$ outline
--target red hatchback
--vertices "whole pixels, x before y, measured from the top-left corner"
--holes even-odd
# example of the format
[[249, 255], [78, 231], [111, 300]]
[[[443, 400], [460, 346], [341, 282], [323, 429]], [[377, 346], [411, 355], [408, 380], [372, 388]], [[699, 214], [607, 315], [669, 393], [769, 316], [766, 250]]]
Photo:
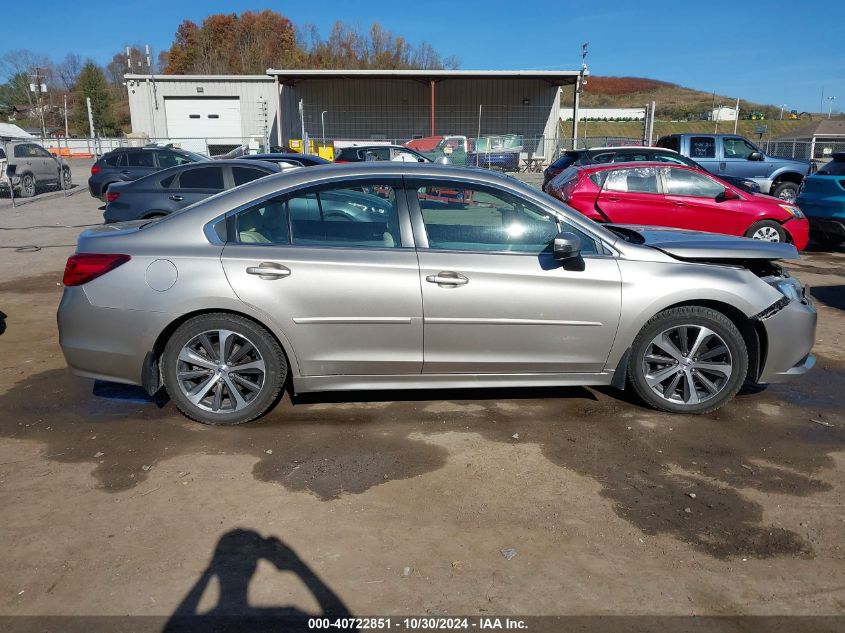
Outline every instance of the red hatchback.
[[746, 237], [768, 241], [791, 243], [800, 251], [808, 244], [809, 223], [797, 206], [769, 196], [744, 192], [702, 170], [687, 166], [637, 162], [569, 167], [545, 185], [543, 190], [597, 222], [664, 226]]

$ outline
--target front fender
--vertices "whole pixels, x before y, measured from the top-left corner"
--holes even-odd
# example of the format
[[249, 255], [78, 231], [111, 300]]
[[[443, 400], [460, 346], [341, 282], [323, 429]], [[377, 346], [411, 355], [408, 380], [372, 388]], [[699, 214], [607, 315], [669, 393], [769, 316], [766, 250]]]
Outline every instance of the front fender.
[[780, 299], [782, 295], [751, 272], [741, 267], [685, 262], [675, 263], [619, 260], [622, 282], [622, 306], [619, 331], [608, 359], [606, 369], [614, 370], [642, 328], [653, 316], [674, 305], [700, 302], [724, 304], [740, 311], [749, 318], [759, 313]]

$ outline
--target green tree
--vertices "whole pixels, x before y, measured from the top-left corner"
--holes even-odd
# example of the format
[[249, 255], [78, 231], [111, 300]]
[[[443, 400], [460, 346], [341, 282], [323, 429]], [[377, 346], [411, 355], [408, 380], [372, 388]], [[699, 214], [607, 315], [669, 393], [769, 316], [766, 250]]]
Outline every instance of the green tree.
[[86, 99], [90, 97], [95, 133], [102, 136], [119, 134], [120, 130], [115, 120], [112, 108], [112, 101], [107, 80], [102, 69], [92, 61], [88, 61], [81, 69], [74, 94], [76, 106], [72, 118], [74, 129], [79, 133], [88, 135], [89, 129]]

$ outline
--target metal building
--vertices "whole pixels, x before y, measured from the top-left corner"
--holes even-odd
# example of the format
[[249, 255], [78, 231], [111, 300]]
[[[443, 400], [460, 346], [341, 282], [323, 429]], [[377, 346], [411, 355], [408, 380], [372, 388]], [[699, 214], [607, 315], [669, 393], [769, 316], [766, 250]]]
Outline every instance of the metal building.
[[190, 149], [213, 152], [214, 148], [268, 137], [269, 144], [283, 146], [303, 138], [303, 132], [314, 141], [388, 141], [403, 143], [415, 138], [437, 135], [461, 135], [469, 138], [514, 135], [522, 137], [524, 153], [550, 158], [556, 150], [559, 132], [561, 86], [576, 84], [579, 71], [361, 70], [268, 70], [266, 76], [222, 76], [126, 75], [133, 134], [155, 139], [171, 139]]
[[270, 135], [275, 110], [274, 81], [266, 75], [222, 76], [174, 75], [141, 75], [127, 74], [125, 78], [129, 97], [130, 115], [133, 134], [151, 139], [177, 141], [184, 148], [202, 152], [219, 153], [219, 149], [252, 142], [258, 144]]

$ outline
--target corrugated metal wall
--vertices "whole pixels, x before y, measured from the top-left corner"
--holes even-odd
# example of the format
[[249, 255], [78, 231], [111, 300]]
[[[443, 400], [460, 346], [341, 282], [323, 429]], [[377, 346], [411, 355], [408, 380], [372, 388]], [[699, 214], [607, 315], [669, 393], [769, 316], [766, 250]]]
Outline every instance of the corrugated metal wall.
[[[385, 139], [403, 142], [417, 137], [430, 135], [430, 87], [428, 83], [408, 79], [366, 78], [334, 79], [309, 79], [292, 86], [284, 86], [282, 92], [282, 139], [300, 138], [302, 134], [298, 106], [299, 100], [303, 99], [305, 129], [311, 138], [318, 139], [323, 135], [321, 115], [325, 110], [325, 135], [327, 139], [365, 140]], [[528, 138], [556, 138], [558, 133], [557, 122], [559, 118], [559, 88], [545, 81], [537, 79], [446, 79], [435, 84], [435, 134], [456, 134], [474, 137], [480, 135], [520, 134]]]

